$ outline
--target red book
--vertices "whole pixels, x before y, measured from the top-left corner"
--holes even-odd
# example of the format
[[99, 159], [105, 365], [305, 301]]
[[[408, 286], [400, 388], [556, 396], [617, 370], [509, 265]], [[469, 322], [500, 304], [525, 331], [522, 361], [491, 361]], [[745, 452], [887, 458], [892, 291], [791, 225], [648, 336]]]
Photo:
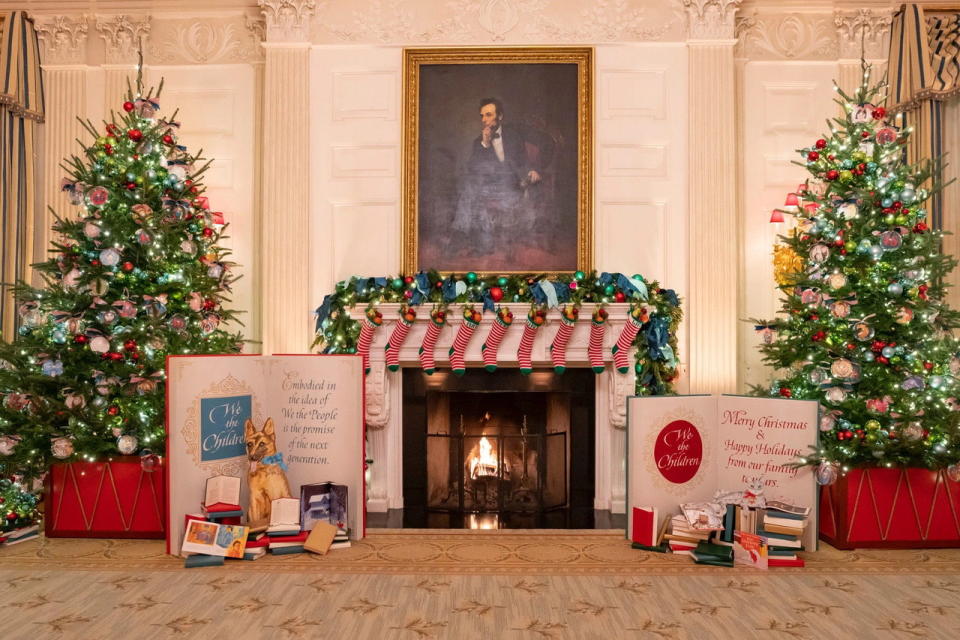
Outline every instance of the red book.
[[263, 537], [263, 538], [252, 540], [248, 539], [245, 545], [246, 550], [247, 549], [264, 547], [263, 548], [269, 547], [268, 546], [272, 540], [269, 538]]
[[300, 533], [295, 535], [277, 536], [269, 536], [264, 538], [268, 543], [289, 542], [297, 542], [301, 543], [305, 542], [310, 533], [309, 531], [303, 531]]
[[186, 531], [187, 523], [191, 520], [208, 521], [207, 517], [203, 514], [184, 514], [184, 528]]
[[768, 556], [768, 567], [804, 567], [805, 563], [802, 558], [788, 559], [778, 558], [774, 556]]
[[217, 512], [238, 511], [242, 510], [240, 506], [241, 505], [218, 502], [209, 505], [205, 505], [202, 507], [205, 512]]
[[657, 543], [657, 509], [652, 507], [634, 507], [632, 510], [632, 527], [631, 536], [632, 542], [638, 543], [647, 546], [655, 546]]

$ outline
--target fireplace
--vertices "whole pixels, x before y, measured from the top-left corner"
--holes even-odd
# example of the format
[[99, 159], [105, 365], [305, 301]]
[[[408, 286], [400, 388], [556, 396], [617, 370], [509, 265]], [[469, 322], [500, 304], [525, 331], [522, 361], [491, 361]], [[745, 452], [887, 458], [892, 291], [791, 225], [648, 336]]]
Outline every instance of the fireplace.
[[404, 485], [405, 522], [421, 521], [426, 526], [447, 526], [483, 528], [499, 526], [561, 526], [572, 517], [581, 521], [594, 509], [594, 375], [589, 369], [571, 369], [561, 376], [545, 369], [524, 377], [515, 369], [488, 373], [481, 369], [471, 369], [463, 378], [441, 371], [428, 378], [419, 370], [410, 368], [403, 371]]

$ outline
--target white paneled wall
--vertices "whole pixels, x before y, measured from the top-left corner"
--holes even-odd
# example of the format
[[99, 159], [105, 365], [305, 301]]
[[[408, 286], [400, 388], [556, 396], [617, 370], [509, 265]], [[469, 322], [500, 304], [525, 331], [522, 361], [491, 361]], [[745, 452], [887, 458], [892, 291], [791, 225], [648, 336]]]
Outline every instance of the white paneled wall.
[[313, 47], [311, 57], [311, 209], [312, 231], [311, 280], [312, 298], [319, 304], [336, 282], [354, 275], [381, 276], [397, 273], [399, 269], [401, 221], [400, 196], [400, 164], [401, 47]]
[[[639, 273], [685, 295], [688, 281], [687, 260], [687, 50], [684, 44], [602, 45], [596, 48], [595, 203], [596, 265], [599, 270]], [[685, 328], [681, 325], [680, 356], [685, 362], [688, 353]], [[686, 381], [684, 376], [679, 383], [682, 390]]]
[[[743, 73], [743, 130], [742, 149], [743, 257], [742, 318], [772, 318], [779, 306], [779, 294], [773, 277], [772, 250], [777, 235], [785, 233], [790, 221], [777, 225], [769, 222], [772, 209], [783, 206], [786, 194], [794, 191], [809, 175], [805, 168], [791, 163], [802, 158], [794, 150], [810, 145], [828, 130], [825, 120], [835, 114], [833, 83], [837, 70], [836, 64], [827, 62], [751, 62], [746, 64]], [[752, 324], [745, 322], [741, 325], [742, 363], [741, 379], [747, 384], [758, 384], [769, 380], [769, 371], [761, 364], [761, 355], [756, 347], [761, 343]]]
[[[234, 286], [229, 307], [241, 311], [240, 320], [245, 326], [236, 328], [248, 339], [260, 336], [253, 312], [255, 308], [256, 264], [255, 248], [256, 212], [254, 187], [255, 135], [254, 109], [255, 105], [254, 67], [247, 65], [153, 66], [145, 75], [145, 84], [157, 86], [161, 78], [166, 78], [161, 99], [162, 115], [169, 118], [175, 109], [180, 110], [176, 118], [182, 125], [179, 132], [180, 141], [194, 154], [203, 149], [203, 157], [214, 160], [203, 178], [211, 208], [224, 213], [228, 226], [222, 245], [233, 253], [228, 259], [238, 263], [236, 273], [243, 276]], [[245, 349], [255, 352], [257, 347]]]

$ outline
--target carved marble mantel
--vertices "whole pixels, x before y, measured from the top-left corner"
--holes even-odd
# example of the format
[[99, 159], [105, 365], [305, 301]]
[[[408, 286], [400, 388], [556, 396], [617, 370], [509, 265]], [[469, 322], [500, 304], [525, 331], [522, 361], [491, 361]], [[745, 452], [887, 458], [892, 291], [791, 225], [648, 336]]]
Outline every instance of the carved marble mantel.
[[[390, 372], [386, 367], [384, 350], [399, 314], [399, 304], [383, 304], [379, 306], [384, 318], [383, 326], [376, 331], [370, 351], [371, 370], [367, 377], [366, 404], [368, 431], [367, 457], [373, 459], [368, 480], [368, 508], [371, 512], [403, 507], [402, 466], [402, 371]], [[613, 369], [611, 350], [627, 319], [630, 304], [612, 304], [607, 307], [609, 315], [604, 348], [606, 371], [596, 376], [595, 429], [595, 508], [624, 512], [626, 398], [634, 393], [635, 377], [630, 356], [630, 372], [621, 375]], [[591, 306], [585, 305], [567, 348], [567, 367], [589, 367], [587, 351], [589, 336]], [[518, 367], [516, 355], [522, 331], [525, 305], [513, 305], [515, 320], [500, 345], [498, 365], [505, 368]], [[399, 352], [401, 365], [405, 367], [419, 367], [419, 349], [430, 317], [422, 306], [416, 320]], [[549, 348], [559, 327], [559, 310], [549, 311], [547, 324], [538, 332], [531, 354], [535, 367], [552, 367]], [[449, 371], [448, 351], [453, 342], [461, 317], [461, 305], [452, 305], [448, 313], [451, 322], [441, 331], [435, 350], [438, 369]], [[468, 345], [465, 358], [468, 368], [482, 367], [481, 347], [496, 316], [487, 312]], [[350, 310], [355, 317], [363, 315], [363, 308]], [[480, 370], [467, 375], [489, 375]]]

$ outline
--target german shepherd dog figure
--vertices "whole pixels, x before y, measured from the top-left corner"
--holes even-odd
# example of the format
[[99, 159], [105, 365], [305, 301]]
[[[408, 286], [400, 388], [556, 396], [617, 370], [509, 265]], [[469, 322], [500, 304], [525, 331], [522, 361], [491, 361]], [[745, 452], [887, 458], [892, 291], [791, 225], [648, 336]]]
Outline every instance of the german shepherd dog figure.
[[292, 497], [288, 481], [284, 471], [286, 467], [282, 459], [282, 454], [277, 451], [274, 424], [272, 418], [268, 418], [259, 432], [255, 428], [251, 420], [246, 420], [244, 429], [247, 454], [250, 465], [248, 476], [250, 504], [248, 516], [250, 522], [259, 524], [269, 522], [272, 500]]

